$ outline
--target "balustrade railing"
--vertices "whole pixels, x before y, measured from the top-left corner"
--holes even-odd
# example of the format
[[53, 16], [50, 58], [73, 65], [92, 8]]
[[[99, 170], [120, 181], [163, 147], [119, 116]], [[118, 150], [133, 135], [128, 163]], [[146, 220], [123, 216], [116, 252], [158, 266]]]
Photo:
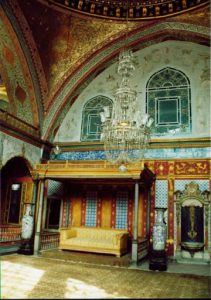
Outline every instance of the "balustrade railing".
[[21, 240], [21, 227], [14, 226], [8, 225], [0, 225], [0, 243], [4, 242], [19, 241]]
[[60, 234], [56, 232], [57, 233], [48, 232], [45, 232], [41, 233], [41, 242], [40, 247], [41, 245], [41, 250], [44, 250], [56, 248], [59, 246], [59, 242]]

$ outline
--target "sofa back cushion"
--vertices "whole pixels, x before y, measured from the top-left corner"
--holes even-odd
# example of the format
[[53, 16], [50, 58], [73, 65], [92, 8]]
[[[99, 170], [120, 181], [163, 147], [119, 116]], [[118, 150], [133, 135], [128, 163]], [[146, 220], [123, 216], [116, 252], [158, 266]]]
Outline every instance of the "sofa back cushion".
[[123, 233], [127, 233], [127, 230], [113, 229], [94, 228], [82, 227], [72, 227], [73, 230], [74, 228], [77, 232], [77, 237], [82, 238], [84, 238], [96, 240], [103, 240], [112, 242], [116, 235], [119, 234]]

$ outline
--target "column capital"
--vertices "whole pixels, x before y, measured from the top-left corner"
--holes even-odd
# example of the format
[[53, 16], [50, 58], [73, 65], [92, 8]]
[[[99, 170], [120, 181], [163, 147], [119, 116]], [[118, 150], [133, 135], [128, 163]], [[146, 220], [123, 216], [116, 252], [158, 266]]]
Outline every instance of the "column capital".
[[30, 172], [33, 180], [35, 181], [39, 179], [40, 179], [39, 175], [40, 174], [35, 171], [32, 171]]

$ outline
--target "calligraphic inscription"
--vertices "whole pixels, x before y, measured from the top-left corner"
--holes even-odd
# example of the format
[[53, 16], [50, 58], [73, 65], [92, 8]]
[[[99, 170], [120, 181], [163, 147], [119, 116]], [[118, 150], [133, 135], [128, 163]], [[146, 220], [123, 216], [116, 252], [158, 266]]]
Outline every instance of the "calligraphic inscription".
[[175, 162], [175, 175], [181, 175], [183, 174], [188, 175], [195, 174], [193, 175], [205, 174], [209, 174], [209, 162], [207, 161], [199, 161], [195, 162]]

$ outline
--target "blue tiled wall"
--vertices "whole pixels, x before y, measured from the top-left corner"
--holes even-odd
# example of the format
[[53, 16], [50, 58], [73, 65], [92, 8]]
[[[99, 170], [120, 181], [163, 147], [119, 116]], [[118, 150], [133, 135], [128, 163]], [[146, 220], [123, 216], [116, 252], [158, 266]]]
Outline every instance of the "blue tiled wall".
[[[211, 157], [210, 153], [211, 151], [210, 147], [206, 147], [202, 148], [181, 148], [159, 149], [147, 149], [146, 153], [145, 154], [145, 159], [171, 159], [182, 158], [180, 159], [190, 158], [194, 159], [195, 158], [209, 158]], [[105, 154], [103, 150], [94, 150], [92, 151], [85, 151], [67, 152], [63, 152], [57, 155], [53, 154], [52, 155], [50, 159], [53, 160], [104, 160], [105, 158]]]

